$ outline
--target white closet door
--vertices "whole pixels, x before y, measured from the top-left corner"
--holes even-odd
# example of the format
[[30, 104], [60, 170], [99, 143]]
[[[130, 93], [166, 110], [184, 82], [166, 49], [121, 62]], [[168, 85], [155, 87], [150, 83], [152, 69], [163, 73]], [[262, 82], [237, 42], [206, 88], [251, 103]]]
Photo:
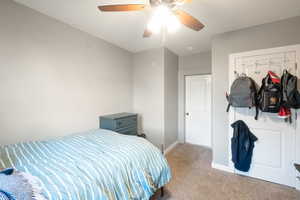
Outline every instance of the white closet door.
[[[254, 120], [255, 109], [236, 108], [230, 110], [230, 124], [237, 120], [244, 120], [250, 129], [258, 138], [258, 140], [255, 144], [251, 169], [247, 174], [236, 170], [235, 172], [241, 174], [269, 181], [294, 187], [296, 186], [295, 170], [293, 164], [296, 158], [296, 129], [295, 112], [293, 112], [293, 120], [292, 124], [287, 123], [282, 119], [278, 118], [277, 114], [265, 113], [260, 112], [258, 121]], [[270, 70], [281, 76], [284, 69], [288, 69], [291, 73], [296, 74], [297, 70], [297, 61], [299, 61], [299, 54], [300, 46], [293, 46], [291, 47], [270, 49], [231, 55], [230, 58], [230, 82], [232, 83], [235, 77], [234, 72], [246, 74], [255, 80], [255, 81], [260, 87], [262, 79], [267, 73]], [[229, 126], [229, 142], [232, 135], [232, 128]], [[233, 165], [230, 158], [231, 167]]]
[[185, 125], [186, 127], [185, 131], [186, 137], [186, 142], [189, 143], [198, 145], [211, 147], [211, 75], [196, 75], [194, 76], [186, 76], [186, 86], [185, 90], [186, 94], [186, 107], [185, 105], [186, 115]]

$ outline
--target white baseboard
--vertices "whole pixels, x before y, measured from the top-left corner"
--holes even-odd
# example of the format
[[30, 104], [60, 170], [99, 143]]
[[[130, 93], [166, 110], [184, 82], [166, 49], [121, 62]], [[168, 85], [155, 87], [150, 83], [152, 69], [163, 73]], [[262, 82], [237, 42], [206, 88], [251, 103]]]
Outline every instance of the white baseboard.
[[234, 169], [232, 169], [232, 168], [228, 166], [215, 163], [212, 163], [212, 168], [227, 172], [232, 173], [234, 173]]
[[177, 141], [175, 142], [166, 149], [165, 148], [164, 154], [166, 155], [168, 153], [178, 145], [180, 143]]

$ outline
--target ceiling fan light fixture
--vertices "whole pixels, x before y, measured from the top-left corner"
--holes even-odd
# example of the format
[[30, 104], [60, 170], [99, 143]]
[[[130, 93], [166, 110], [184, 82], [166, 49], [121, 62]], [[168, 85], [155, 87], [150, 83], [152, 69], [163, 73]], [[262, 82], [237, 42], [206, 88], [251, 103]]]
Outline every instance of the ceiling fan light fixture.
[[173, 15], [170, 15], [168, 20], [167, 27], [169, 33], [173, 33], [177, 31], [180, 28], [181, 24], [176, 16], [172, 14]]
[[158, 16], [154, 15], [153, 15], [149, 22], [147, 26], [147, 29], [151, 31], [152, 33], [157, 34], [160, 32], [163, 25], [161, 20], [160, 20]]
[[99, 10], [103, 12], [114, 12], [137, 11], [144, 10], [150, 7], [153, 11], [152, 16], [148, 23], [143, 35], [144, 38], [148, 38], [155, 34], [162, 32], [162, 38], [165, 38], [166, 33], [174, 33], [183, 25], [186, 27], [195, 31], [200, 31], [206, 26], [197, 19], [188, 13], [178, 8], [183, 4], [192, 2], [192, 0], [146, 0], [150, 3], [146, 4], [116, 4], [104, 5], [98, 6]]
[[161, 5], [156, 8], [147, 26], [147, 30], [148, 28], [152, 33], [156, 34], [160, 33], [160, 32], [162, 28], [166, 28], [170, 33], [177, 31], [180, 26], [180, 23], [176, 16], [173, 14], [169, 8], [163, 5]]

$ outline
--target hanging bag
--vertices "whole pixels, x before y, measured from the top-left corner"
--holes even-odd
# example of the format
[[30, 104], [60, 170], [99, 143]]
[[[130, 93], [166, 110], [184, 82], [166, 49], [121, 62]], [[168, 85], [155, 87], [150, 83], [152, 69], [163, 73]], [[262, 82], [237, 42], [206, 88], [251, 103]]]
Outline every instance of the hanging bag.
[[242, 75], [235, 80], [231, 86], [230, 92], [229, 96], [227, 93], [226, 97], [228, 101], [227, 113], [232, 105], [232, 107], [245, 108], [250, 108], [255, 107], [256, 109], [256, 113], [255, 117], [256, 121], [257, 119], [258, 112], [256, 98], [257, 100], [257, 91], [255, 82], [249, 77], [245, 75]]
[[286, 70], [284, 70], [281, 80], [282, 90], [282, 105], [288, 108], [299, 109], [300, 107], [300, 94], [297, 88], [297, 84], [298, 78], [295, 76], [291, 74]]
[[262, 112], [274, 113], [278, 113], [280, 109], [281, 105], [281, 101], [282, 97], [280, 80], [276, 74], [270, 71], [269, 71], [267, 76], [262, 80], [262, 84], [260, 89], [258, 93], [258, 106]]

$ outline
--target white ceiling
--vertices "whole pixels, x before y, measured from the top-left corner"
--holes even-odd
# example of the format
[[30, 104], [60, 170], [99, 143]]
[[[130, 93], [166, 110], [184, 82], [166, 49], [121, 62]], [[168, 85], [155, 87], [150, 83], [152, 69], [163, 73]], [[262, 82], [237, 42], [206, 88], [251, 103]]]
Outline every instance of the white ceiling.
[[[212, 37], [216, 34], [270, 22], [300, 15], [300, 0], [193, 0], [193, 2], [182, 6], [182, 9], [188, 12], [205, 24], [206, 26], [202, 31], [198, 32], [193, 31], [183, 26], [175, 33], [167, 35], [166, 46], [179, 55], [186, 55], [210, 50]], [[86, 32], [110, 42], [130, 51], [135, 52], [143, 50], [162, 46], [161, 41], [161, 37], [157, 35], [149, 39], [142, 38], [143, 32], [150, 15], [150, 11], [146, 11], [119, 13], [101, 13], [96, 7], [103, 4], [132, 3], [145, 3], [149, 0], [14, 0], [25, 5], [57, 19]]]

